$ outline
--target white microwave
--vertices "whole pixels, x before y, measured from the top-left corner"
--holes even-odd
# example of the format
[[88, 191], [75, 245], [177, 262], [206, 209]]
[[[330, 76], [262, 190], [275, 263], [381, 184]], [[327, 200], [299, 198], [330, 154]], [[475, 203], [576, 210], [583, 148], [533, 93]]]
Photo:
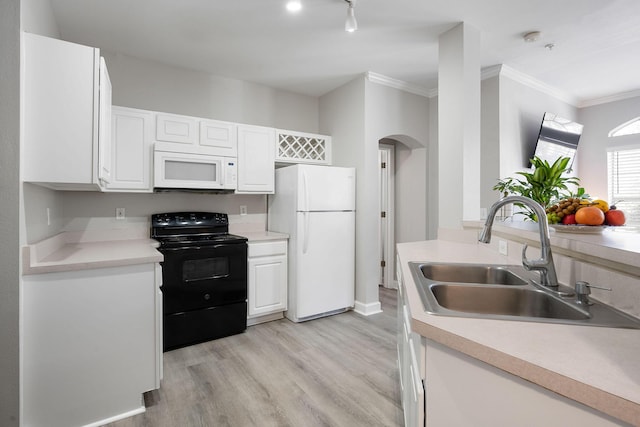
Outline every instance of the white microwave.
[[168, 188], [212, 190], [237, 190], [237, 159], [232, 157], [224, 157], [201, 154], [158, 151], [154, 151], [154, 187], [158, 189]]

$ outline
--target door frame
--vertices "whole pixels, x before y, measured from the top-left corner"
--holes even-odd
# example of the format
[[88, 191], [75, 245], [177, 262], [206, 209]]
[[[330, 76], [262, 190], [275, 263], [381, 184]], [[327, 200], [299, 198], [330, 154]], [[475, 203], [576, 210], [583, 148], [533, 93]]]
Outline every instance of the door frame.
[[[378, 216], [379, 220], [378, 254], [381, 254], [381, 261], [385, 261], [385, 267], [380, 266], [379, 283], [386, 288], [397, 289], [397, 283], [395, 279], [395, 255], [394, 216], [395, 196], [394, 192], [395, 184], [394, 176], [395, 172], [395, 145], [386, 143], [379, 143], [378, 157], [379, 177], [378, 191], [380, 212]], [[382, 217], [382, 211], [386, 212], [386, 217]], [[382, 168], [383, 161], [387, 167]]]

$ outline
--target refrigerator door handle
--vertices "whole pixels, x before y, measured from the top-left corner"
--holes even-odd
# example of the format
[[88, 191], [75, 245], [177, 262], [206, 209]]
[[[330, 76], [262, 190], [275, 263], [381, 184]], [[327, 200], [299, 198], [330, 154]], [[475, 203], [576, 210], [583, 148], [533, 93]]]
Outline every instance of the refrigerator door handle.
[[307, 181], [307, 175], [305, 171], [303, 169], [302, 174], [302, 182], [303, 200], [304, 206], [303, 204], [302, 210], [304, 211], [308, 211], [309, 209], [309, 195]]
[[303, 244], [302, 253], [305, 254], [307, 253], [309, 236], [309, 212], [304, 211], [306, 212], [303, 212], [303, 228], [304, 226]]

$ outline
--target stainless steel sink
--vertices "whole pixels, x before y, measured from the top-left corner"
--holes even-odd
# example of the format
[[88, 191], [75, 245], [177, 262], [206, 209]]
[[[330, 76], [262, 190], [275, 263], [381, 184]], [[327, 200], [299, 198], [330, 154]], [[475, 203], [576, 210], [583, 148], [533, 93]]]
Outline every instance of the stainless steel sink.
[[426, 312], [437, 315], [550, 323], [628, 328], [640, 329], [640, 320], [599, 302], [595, 301], [590, 305], [579, 303], [569, 288], [563, 287], [566, 296], [562, 296], [533, 282], [539, 276], [517, 265], [494, 265], [450, 263], [409, 262], [409, 264]]
[[549, 318], [580, 320], [589, 319], [588, 313], [578, 310], [551, 296], [542, 291], [523, 288], [488, 286], [458, 285], [452, 284], [435, 284], [430, 289], [439, 305], [450, 310], [470, 313]]
[[420, 269], [424, 277], [430, 280], [438, 282], [470, 283], [487, 284], [516, 285], [526, 285], [528, 281], [517, 275], [506, 266], [492, 265], [459, 264], [443, 263], [429, 263], [420, 265]]

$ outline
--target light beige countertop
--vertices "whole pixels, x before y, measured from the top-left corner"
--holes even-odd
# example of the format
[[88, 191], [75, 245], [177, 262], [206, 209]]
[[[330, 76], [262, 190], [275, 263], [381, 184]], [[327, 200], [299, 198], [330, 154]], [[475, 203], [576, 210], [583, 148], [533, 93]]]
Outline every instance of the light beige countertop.
[[412, 319], [412, 328], [416, 333], [562, 395], [626, 422], [640, 427], [640, 330], [513, 321], [448, 317], [429, 314], [425, 312], [408, 265], [410, 261], [475, 262], [497, 264], [518, 264], [514, 261], [481, 244], [458, 243], [436, 240], [421, 242], [398, 244], [398, 253], [401, 262], [400, 266]]
[[[605, 267], [611, 268], [635, 275], [640, 277], [640, 235], [637, 231], [637, 227], [623, 226], [621, 227], [599, 227], [603, 232], [595, 234], [588, 234], [560, 231], [550, 227], [550, 237], [553, 253], [566, 255]], [[528, 244], [532, 246], [540, 247], [540, 241], [537, 223], [532, 222], [512, 221], [503, 222], [495, 221], [492, 230], [492, 235], [506, 238]], [[482, 229], [485, 221], [464, 221], [464, 229]]]
[[163, 261], [163, 255], [154, 248], [160, 246], [157, 241], [147, 238], [136, 238], [128, 239], [114, 232], [110, 237], [100, 232], [100, 240], [96, 240], [96, 236], [89, 236], [75, 232], [64, 232], [39, 242], [23, 247], [23, 275], [112, 267], [159, 262]]
[[233, 233], [247, 238], [249, 243], [254, 242], [276, 240], [280, 240], [289, 238], [288, 234], [281, 233], [268, 231], [250, 231], [246, 232], [240, 231]]

